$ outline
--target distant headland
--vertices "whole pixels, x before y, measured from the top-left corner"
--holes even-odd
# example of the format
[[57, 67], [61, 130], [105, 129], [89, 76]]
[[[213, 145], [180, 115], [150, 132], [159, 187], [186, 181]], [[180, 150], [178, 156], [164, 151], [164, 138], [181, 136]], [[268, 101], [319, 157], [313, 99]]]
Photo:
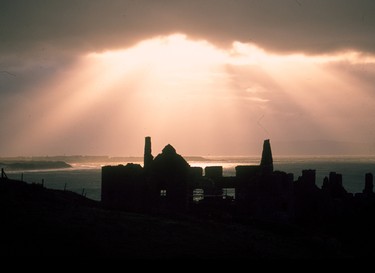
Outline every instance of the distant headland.
[[11, 161], [0, 161], [0, 168], [4, 169], [8, 171], [34, 170], [53, 169], [58, 169], [69, 168], [73, 167], [71, 165], [63, 161], [57, 161], [27, 160], [15, 160]]

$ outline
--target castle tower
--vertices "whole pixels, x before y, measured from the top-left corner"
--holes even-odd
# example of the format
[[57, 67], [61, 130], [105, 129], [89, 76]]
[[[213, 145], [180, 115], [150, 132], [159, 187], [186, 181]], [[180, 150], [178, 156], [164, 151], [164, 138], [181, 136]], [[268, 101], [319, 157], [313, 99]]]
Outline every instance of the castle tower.
[[302, 170], [302, 176], [301, 180], [303, 183], [305, 187], [310, 189], [315, 187], [316, 175], [316, 170], [314, 169], [304, 169], [306, 170]]
[[269, 139], [265, 139], [267, 140], [264, 140], [263, 147], [262, 156], [260, 166], [263, 174], [269, 174], [273, 172], [273, 161], [271, 148]]
[[151, 147], [151, 137], [147, 136], [148, 137], [145, 137], [144, 157], [144, 168], [148, 168], [151, 164], [153, 160], [152, 152]]
[[366, 173], [365, 176], [365, 187], [363, 191], [363, 193], [369, 194], [373, 194], [373, 177], [372, 173]]

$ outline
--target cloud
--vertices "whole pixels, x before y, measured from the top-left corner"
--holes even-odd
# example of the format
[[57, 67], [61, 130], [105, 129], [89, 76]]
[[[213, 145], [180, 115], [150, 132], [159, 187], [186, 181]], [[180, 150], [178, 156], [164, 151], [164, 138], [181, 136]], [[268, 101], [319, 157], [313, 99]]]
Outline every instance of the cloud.
[[47, 79], [62, 70], [68, 69], [81, 56], [87, 53], [128, 48], [143, 40], [153, 37], [177, 32], [186, 34], [193, 39], [203, 39], [216, 46], [226, 49], [232, 48], [234, 41], [254, 44], [266, 51], [281, 54], [296, 52], [313, 55], [328, 54], [346, 49], [351, 49], [365, 53], [375, 54], [375, 18], [373, 14], [375, 2], [371, 0], [317, 0], [313, 1], [303, 0], [275, 1], [243, 0], [205, 0], [199, 1], [171, 0], [113, 0], [107, 1], [101, 0], [81, 1], [39, 0], [30, 1], [14, 0], [3, 0], [0, 5], [0, 72], [0, 92], [19, 92], [22, 86], [30, 86]]
[[147, 1], [143, 0], [118, 0], [104, 1], [100, 0], [82, 1], [37, 0], [33, 1], [7, 0], [1, 2], [0, 15], [0, 36], [2, 40], [0, 52], [8, 52], [29, 54], [45, 46], [52, 46], [58, 51], [76, 52], [99, 51], [112, 48], [123, 48], [152, 36], [181, 32], [193, 37], [206, 39], [217, 45], [230, 47], [233, 41], [252, 42], [267, 50], [278, 51], [299, 51], [313, 54], [351, 48], [361, 51], [375, 52], [375, 38], [373, 31], [375, 24], [373, 13], [375, 9], [375, 2], [371, 0], [321, 0], [259, 1], [237, 0], [233, 1], [221, 0], [204, 0], [200, 1], [170, 0]]
[[[138, 154], [144, 135], [153, 135], [160, 148], [170, 141], [184, 153], [245, 153], [250, 141], [268, 138], [283, 140], [344, 138], [344, 140], [369, 141], [375, 136], [372, 114], [375, 104], [374, 81], [375, 77], [373, 47], [368, 46], [374, 38], [368, 31], [367, 26], [373, 19], [366, 19], [372, 4], [366, 1], [352, 1], [345, 6], [346, 1], [325, 1], [327, 6], [323, 9], [320, 1], [287, 1], [219, 1], [183, 1], [64, 1], [2, 2], [0, 29], [4, 43], [0, 43], [0, 88], [2, 96], [0, 103], [0, 120], [3, 125], [1, 151], [8, 154], [73, 153]], [[354, 19], [359, 16], [365, 20], [365, 26], [361, 29]], [[180, 32], [187, 35], [161, 35]]]

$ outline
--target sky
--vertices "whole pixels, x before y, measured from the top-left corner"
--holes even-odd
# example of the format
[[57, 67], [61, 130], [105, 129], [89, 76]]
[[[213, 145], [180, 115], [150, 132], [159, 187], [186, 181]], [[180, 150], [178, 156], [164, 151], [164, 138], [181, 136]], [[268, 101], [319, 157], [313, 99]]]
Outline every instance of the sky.
[[0, 6], [0, 156], [83, 155], [143, 156], [144, 138], [151, 135], [154, 156], [166, 145], [171, 143], [181, 155], [256, 155], [260, 153], [264, 139], [270, 139], [274, 154], [375, 154], [375, 1], [371, 0], [203, 0], [197, 1], [167, 0], [113, 0], [41, 1], [1, 0]]

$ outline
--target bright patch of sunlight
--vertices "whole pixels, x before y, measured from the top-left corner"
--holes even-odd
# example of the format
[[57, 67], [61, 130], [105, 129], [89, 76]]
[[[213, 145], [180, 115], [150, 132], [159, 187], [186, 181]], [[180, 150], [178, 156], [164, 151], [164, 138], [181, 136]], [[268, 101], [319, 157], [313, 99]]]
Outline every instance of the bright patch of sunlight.
[[[374, 100], [363, 101], [370, 87], [361, 87], [361, 81], [332, 68], [335, 64], [344, 63], [356, 69], [358, 65], [371, 66], [369, 74], [374, 75], [375, 58], [350, 51], [321, 56], [312, 56], [301, 54], [280, 55], [269, 53], [256, 45], [234, 42], [231, 49], [221, 49], [204, 40], [193, 40], [182, 34], [155, 37], [142, 41], [130, 48], [87, 53], [79, 58], [74, 66], [43, 86], [39, 96], [27, 106], [40, 114], [36, 123], [30, 122], [25, 129], [29, 133], [16, 136], [13, 144], [30, 143], [37, 149], [56, 147], [62, 144], [97, 151], [98, 147], [112, 154], [138, 154], [133, 145], [128, 144], [119, 149], [118, 143], [142, 142], [144, 135], [154, 136], [156, 150], [161, 150], [164, 144], [171, 142], [178, 147], [180, 152], [189, 154], [229, 150], [239, 154], [250, 141], [260, 141], [265, 138], [281, 139], [314, 137], [321, 138], [344, 134], [355, 135], [359, 123], [350, 119], [365, 117], [374, 106]], [[360, 123], [363, 129], [375, 125], [369, 121]], [[348, 108], [352, 112], [348, 117]]]

